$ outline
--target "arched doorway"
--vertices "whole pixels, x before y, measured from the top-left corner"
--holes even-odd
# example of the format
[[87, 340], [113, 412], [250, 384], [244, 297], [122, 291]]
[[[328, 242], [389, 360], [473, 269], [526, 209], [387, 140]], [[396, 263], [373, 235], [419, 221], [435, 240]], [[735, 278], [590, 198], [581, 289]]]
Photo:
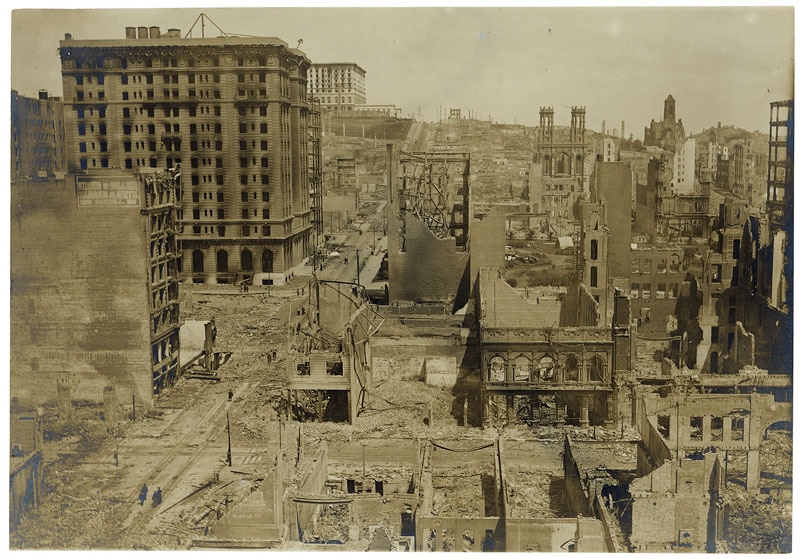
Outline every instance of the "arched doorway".
[[253, 256], [251, 251], [247, 249], [243, 249], [241, 253], [241, 269], [244, 271], [253, 271]]
[[262, 253], [262, 273], [273, 273], [273, 253], [270, 249], [265, 249]]
[[204, 253], [200, 250], [194, 250], [192, 254], [192, 273], [204, 273]]
[[217, 272], [228, 272], [228, 252], [223, 250], [218, 251], [216, 256]]

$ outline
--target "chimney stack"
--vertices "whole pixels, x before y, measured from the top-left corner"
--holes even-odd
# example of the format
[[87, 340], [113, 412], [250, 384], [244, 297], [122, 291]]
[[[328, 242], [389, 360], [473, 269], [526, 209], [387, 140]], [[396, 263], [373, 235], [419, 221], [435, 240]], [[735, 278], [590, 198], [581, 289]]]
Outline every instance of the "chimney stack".
[[138, 26], [138, 39], [146, 39], [149, 37], [148, 28], [144, 26], [140, 26], [139, 28]]

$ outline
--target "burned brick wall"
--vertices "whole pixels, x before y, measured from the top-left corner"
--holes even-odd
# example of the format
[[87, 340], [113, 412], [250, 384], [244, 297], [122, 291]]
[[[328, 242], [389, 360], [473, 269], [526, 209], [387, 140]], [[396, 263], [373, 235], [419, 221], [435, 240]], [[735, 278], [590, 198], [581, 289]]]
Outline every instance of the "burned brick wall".
[[102, 402], [104, 387], [113, 385], [121, 402], [130, 402], [133, 394], [138, 402], [150, 403], [152, 396], [148, 275], [148, 251], [147, 224], [140, 212], [141, 207], [133, 186], [102, 191], [106, 196], [104, 205], [89, 205], [88, 200], [76, 195], [76, 184], [69, 181], [16, 183], [12, 189], [11, 260], [11, 394], [24, 402], [41, 403], [56, 397], [58, 379], [67, 379], [73, 398]]
[[[443, 302], [455, 307], [461, 284], [469, 281], [469, 252], [457, 247], [455, 238], [438, 239], [423, 223], [413, 216], [407, 215], [405, 219], [404, 235], [396, 239], [399, 245], [396, 251], [390, 243], [389, 266], [389, 290], [390, 302]], [[464, 296], [463, 305], [467, 302]]]
[[584, 284], [573, 283], [569, 286], [561, 307], [561, 315], [559, 321], [560, 326], [570, 327], [589, 326], [594, 327], [600, 325], [600, 314], [599, 305]]
[[469, 247], [470, 263], [470, 288], [474, 287], [480, 269], [486, 267], [503, 268], [505, 264], [504, 260], [505, 230], [505, 218], [500, 211], [495, 210], [487, 214], [475, 215], [471, 218]]
[[630, 245], [631, 231], [631, 209], [629, 201], [632, 196], [632, 182], [630, 165], [623, 162], [597, 162], [590, 182], [592, 199], [596, 202], [605, 197], [607, 204], [606, 224], [610, 232], [608, 240], [608, 277], [609, 281], [620, 278], [629, 279], [631, 267], [631, 249]]

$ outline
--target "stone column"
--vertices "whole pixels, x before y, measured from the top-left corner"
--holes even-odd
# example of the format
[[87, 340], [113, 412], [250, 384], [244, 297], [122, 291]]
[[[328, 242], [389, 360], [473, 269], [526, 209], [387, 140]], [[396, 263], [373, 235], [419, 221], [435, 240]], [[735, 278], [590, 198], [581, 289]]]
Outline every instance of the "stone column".
[[723, 443], [727, 443], [731, 441], [732, 421], [733, 419], [730, 417], [723, 417], [723, 430], [722, 439]]
[[702, 439], [703, 443], [708, 443], [711, 439], [711, 415], [704, 415], [702, 418]]
[[759, 492], [760, 482], [759, 449], [747, 450], [746, 486], [747, 492]]
[[589, 426], [589, 396], [580, 396], [580, 415], [579, 424], [581, 427], [585, 427]]
[[616, 412], [614, 404], [614, 397], [613, 393], [606, 395], [606, 412], [605, 427], [609, 428], [614, 426], [616, 422]]

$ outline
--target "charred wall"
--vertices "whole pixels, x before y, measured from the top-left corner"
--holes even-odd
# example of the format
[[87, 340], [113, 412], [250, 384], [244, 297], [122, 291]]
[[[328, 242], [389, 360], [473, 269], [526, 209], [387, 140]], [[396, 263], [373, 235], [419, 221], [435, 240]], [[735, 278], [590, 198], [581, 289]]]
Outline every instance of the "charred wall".
[[[75, 183], [67, 180], [32, 183], [16, 183], [12, 189], [11, 264], [11, 394], [24, 402], [44, 402], [57, 396], [57, 379], [68, 379], [73, 399], [84, 399], [102, 402], [104, 387], [113, 385], [121, 402], [130, 402], [132, 393], [139, 402], [150, 402], [152, 398], [150, 318], [148, 279], [148, 245], [147, 222], [140, 213], [141, 205], [131, 189], [124, 193], [132, 203], [99, 206], [79, 205]], [[107, 202], [115, 192], [106, 190]]]

